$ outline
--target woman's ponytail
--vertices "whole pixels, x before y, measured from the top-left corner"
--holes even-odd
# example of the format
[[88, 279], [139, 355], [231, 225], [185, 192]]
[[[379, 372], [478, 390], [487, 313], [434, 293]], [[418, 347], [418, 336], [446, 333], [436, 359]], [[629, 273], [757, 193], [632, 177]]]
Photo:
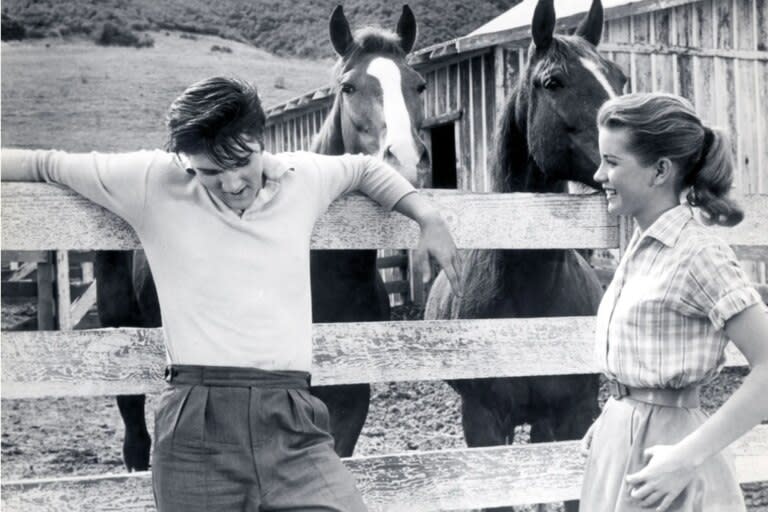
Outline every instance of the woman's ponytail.
[[742, 209], [728, 196], [733, 180], [734, 169], [729, 138], [721, 129], [705, 127], [700, 157], [690, 170], [685, 179], [685, 184], [691, 186], [686, 198], [689, 204], [701, 209], [705, 222], [725, 226], [734, 226], [743, 220], [744, 214]]

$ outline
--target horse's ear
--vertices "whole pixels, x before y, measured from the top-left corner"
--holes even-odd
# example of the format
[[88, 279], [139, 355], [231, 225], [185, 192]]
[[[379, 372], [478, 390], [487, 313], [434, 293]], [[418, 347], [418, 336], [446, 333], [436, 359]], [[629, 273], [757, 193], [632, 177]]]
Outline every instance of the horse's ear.
[[329, 22], [330, 38], [336, 53], [340, 56], [344, 56], [353, 44], [353, 38], [348, 21], [344, 14], [342, 5], [337, 5], [332, 14]]
[[537, 50], [546, 50], [552, 42], [556, 19], [553, 0], [539, 0], [536, 6], [531, 26], [532, 37]]
[[407, 55], [412, 50], [416, 40], [417, 34], [417, 26], [415, 17], [410, 7], [407, 4], [403, 6], [401, 17], [398, 21], [396, 31], [401, 40], [401, 47]]
[[580, 36], [595, 46], [599, 44], [601, 37], [603, 25], [603, 8], [601, 0], [594, 0], [586, 17], [581, 22], [574, 33]]

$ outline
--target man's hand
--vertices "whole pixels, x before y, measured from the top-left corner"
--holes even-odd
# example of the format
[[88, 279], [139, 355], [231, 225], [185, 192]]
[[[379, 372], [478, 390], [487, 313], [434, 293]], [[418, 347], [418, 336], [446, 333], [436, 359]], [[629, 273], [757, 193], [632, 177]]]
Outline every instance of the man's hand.
[[394, 210], [399, 212], [417, 222], [421, 229], [421, 236], [414, 255], [418, 266], [422, 269], [424, 283], [431, 279], [431, 272], [428, 258], [432, 257], [445, 272], [453, 292], [459, 296], [463, 296], [463, 291], [460, 276], [460, 261], [457, 249], [447, 224], [438, 211], [431, 203], [417, 193], [409, 193], [400, 199], [398, 203], [394, 206]]
[[463, 293], [460, 275], [460, 259], [452, 236], [446, 223], [436, 211], [435, 214], [427, 216], [420, 224], [421, 234], [418, 245], [414, 253], [416, 264], [421, 268], [424, 282], [428, 282], [431, 278], [430, 256], [438, 263], [445, 273], [455, 294], [461, 297]]

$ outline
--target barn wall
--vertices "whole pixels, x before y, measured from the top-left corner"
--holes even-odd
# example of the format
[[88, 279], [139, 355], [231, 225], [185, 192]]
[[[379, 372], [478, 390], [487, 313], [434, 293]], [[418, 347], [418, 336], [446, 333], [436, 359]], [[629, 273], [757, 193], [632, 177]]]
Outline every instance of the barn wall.
[[490, 186], [488, 177], [489, 161], [496, 115], [495, 57], [492, 47], [486, 51], [458, 57], [420, 70], [427, 82], [427, 89], [423, 97], [426, 120], [459, 111], [462, 117], [455, 122], [456, 136], [456, 148], [458, 188], [462, 190], [479, 191], [488, 191]]
[[330, 109], [330, 101], [323, 100], [305, 109], [299, 109], [285, 114], [269, 117], [265, 132], [265, 148], [272, 153], [291, 151], [309, 150], [314, 137], [319, 131]]
[[708, 123], [726, 128], [734, 139], [734, 156], [738, 169], [735, 181], [736, 192], [740, 194], [768, 193], [768, 145], [763, 142], [768, 135], [768, 31], [768, 4], [763, 0], [704, 0], [697, 2], [607, 22], [602, 48], [607, 57], [620, 64], [631, 79], [632, 91], [668, 91], [687, 97]]

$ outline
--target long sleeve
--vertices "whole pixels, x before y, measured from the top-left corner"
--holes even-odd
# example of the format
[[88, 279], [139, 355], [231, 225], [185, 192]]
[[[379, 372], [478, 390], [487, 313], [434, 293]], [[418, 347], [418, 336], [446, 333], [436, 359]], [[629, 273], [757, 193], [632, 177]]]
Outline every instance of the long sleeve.
[[147, 196], [147, 183], [152, 162], [168, 154], [158, 151], [144, 151], [117, 154], [97, 153], [68, 153], [60, 151], [40, 150], [25, 150], [3, 149], [2, 154], [2, 180], [13, 181], [36, 181], [62, 185], [67, 187], [90, 200], [108, 209], [126, 220], [135, 227], [141, 223]]
[[366, 155], [353, 155], [331, 156], [311, 154], [316, 167], [314, 177], [317, 184], [318, 197], [321, 202], [320, 207], [323, 211], [332, 202], [342, 195], [355, 191], [360, 191], [388, 210], [392, 209], [403, 196], [415, 191], [414, 187], [392, 167], [377, 158]]

